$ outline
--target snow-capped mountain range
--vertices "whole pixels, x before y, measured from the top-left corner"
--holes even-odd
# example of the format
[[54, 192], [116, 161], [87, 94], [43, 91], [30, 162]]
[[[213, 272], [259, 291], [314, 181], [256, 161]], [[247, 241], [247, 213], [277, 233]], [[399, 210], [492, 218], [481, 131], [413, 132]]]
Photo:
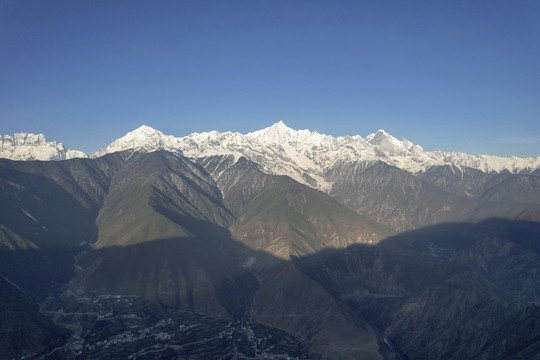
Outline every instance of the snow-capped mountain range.
[[[296, 180], [327, 192], [331, 186], [325, 175], [335, 165], [357, 162], [370, 162], [381, 161], [413, 173], [420, 173], [433, 166], [452, 165], [477, 169], [487, 173], [492, 172], [530, 173], [540, 168], [540, 157], [525, 158], [513, 157], [500, 157], [488, 155], [471, 155], [464, 153], [435, 151], [429, 152], [407, 140], [399, 140], [383, 130], [378, 131], [363, 138], [359, 135], [338, 137], [321, 134], [316, 131], [290, 129], [281, 121], [270, 127], [246, 134], [213, 131], [202, 133], [194, 133], [184, 137], [177, 137], [165, 134], [148, 126], [141, 126], [111, 143], [108, 147], [93, 154], [93, 158], [115, 152], [129, 150], [149, 151], [164, 150], [178, 152], [192, 159], [215, 155], [231, 155], [237, 158], [243, 156], [259, 164], [264, 171], [270, 174], [290, 176]], [[0, 156], [16, 160], [61, 160], [76, 157], [88, 157], [84, 153], [68, 149], [55, 142], [46, 142], [43, 135], [15, 134], [14, 139], [8, 135], [4, 136], [0, 150]]]
[[14, 160], [64, 160], [74, 158], [87, 157], [86, 154], [80, 151], [68, 149], [61, 143], [56, 143], [56, 141], [48, 142], [43, 134], [38, 135], [25, 133], [18, 133], [13, 136], [8, 135], [0, 136], [0, 158], [6, 158]]

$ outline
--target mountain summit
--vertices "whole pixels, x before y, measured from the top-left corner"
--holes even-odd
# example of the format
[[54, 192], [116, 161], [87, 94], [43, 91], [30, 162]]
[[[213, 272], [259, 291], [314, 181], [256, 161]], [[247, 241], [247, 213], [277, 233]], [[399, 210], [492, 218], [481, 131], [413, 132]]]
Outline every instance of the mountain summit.
[[283, 121], [279, 121], [271, 126], [248, 134], [252, 139], [258, 139], [263, 142], [270, 143], [276, 143], [287, 142], [291, 137], [295, 137], [298, 132], [292, 129], [285, 125]]
[[[516, 174], [529, 174], [540, 168], [540, 157], [529, 158], [501, 157], [486, 155], [472, 155], [456, 152], [426, 151], [421, 147], [405, 139], [399, 140], [382, 129], [363, 138], [359, 135], [336, 137], [308, 130], [295, 130], [287, 126], [282, 120], [269, 127], [245, 134], [213, 131], [201, 133], [195, 133], [182, 137], [167, 135], [148, 126], [144, 125], [128, 133], [92, 155], [93, 158], [120, 151], [133, 150], [148, 152], [164, 150], [183, 154], [192, 159], [218, 155], [231, 155], [236, 159], [243, 157], [256, 163], [268, 174], [287, 175], [298, 181], [318, 189], [328, 191], [334, 182], [328, 179], [328, 171], [338, 165], [381, 161], [414, 174], [422, 173], [433, 167], [448, 165], [459, 168], [471, 168], [487, 173], [495, 173], [508, 172]], [[83, 153], [65, 149], [61, 144], [46, 143], [42, 135], [16, 134], [15, 140], [7, 134], [2, 141], [0, 157], [18, 160], [60, 160], [76, 157], [86, 157]]]
[[0, 158], [8, 158], [14, 160], [64, 160], [74, 158], [88, 157], [83, 152], [69, 149], [64, 147], [62, 143], [56, 143], [56, 141], [48, 142], [43, 134], [17, 133], [13, 137], [9, 135], [0, 136]]
[[167, 135], [146, 125], [143, 125], [138, 128], [128, 133], [124, 136], [118, 139], [113, 142], [103, 150], [100, 150], [91, 156], [94, 157], [99, 157], [109, 153], [135, 149], [146, 152], [150, 152], [158, 150], [163, 150], [180, 153], [178, 139], [173, 136]]
[[244, 157], [256, 163], [268, 174], [287, 175], [300, 182], [321, 190], [328, 191], [332, 185], [332, 180], [328, 179], [327, 172], [338, 164], [349, 164], [381, 161], [414, 174], [424, 172], [431, 167], [447, 165], [472, 168], [488, 173], [493, 172], [530, 173], [540, 167], [540, 157], [533, 158], [501, 157], [485, 155], [472, 155], [454, 152], [429, 152], [405, 139], [399, 140], [382, 129], [363, 138], [359, 135], [336, 137], [308, 130], [295, 130], [287, 126], [282, 120], [269, 127], [245, 134], [226, 132], [222, 133], [215, 131], [200, 133], [194, 133], [184, 137], [176, 137], [164, 134], [144, 125], [115, 141], [105, 149], [97, 152], [91, 157], [98, 157], [108, 153], [139, 148], [144, 151], [166, 150], [171, 151], [180, 151], [186, 156], [193, 159], [216, 155], [230, 155], [236, 158]]
[[381, 129], [376, 132], [376, 133], [368, 135], [365, 140], [382, 151], [388, 154], [394, 155], [397, 154], [402, 154], [406, 153], [410, 151], [414, 151], [423, 152], [423, 148], [417, 145], [412, 144], [410, 141], [406, 140], [401, 141], [391, 135], [385, 131]]

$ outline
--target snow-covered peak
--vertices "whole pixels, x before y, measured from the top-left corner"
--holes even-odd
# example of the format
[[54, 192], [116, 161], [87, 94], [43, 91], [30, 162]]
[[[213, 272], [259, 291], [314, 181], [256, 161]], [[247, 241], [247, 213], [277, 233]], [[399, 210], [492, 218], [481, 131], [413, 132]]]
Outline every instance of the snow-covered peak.
[[123, 137], [118, 140], [128, 141], [132, 146], [137, 147], [141, 146], [143, 147], [148, 145], [155, 146], [159, 146], [165, 142], [168, 136], [158, 130], [152, 128], [146, 125], [143, 125], [138, 128], [128, 133]]
[[143, 134], [150, 135], [159, 134], [163, 134], [163, 133], [151, 127], [146, 125], [143, 125], [138, 128], [134, 130], [131, 132], [129, 133], [138, 134]]
[[[403, 153], [410, 151], [415, 149], [415, 145], [409, 141], [405, 139], [401, 141], [391, 135], [385, 131], [381, 129], [376, 132], [376, 133], [368, 135], [366, 138], [367, 142], [376, 147], [385, 153], [392, 155]], [[422, 150], [420, 148], [416, 150]]]
[[283, 131], [296, 131], [291, 128], [290, 128], [281, 120], [268, 127], [267, 129], [279, 129]]
[[[201, 133], [194, 133], [184, 137], [177, 137], [169, 135], [145, 125], [139, 127], [113, 142], [106, 148], [95, 153], [92, 157], [99, 157], [109, 153], [130, 150], [149, 152], [159, 150], [177, 152], [193, 159], [215, 155], [232, 155], [237, 159], [242, 156], [260, 165], [263, 170], [269, 174], [286, 175], [315, 188], [328, 191], [332, 185], [332, 169], [336, 166], [346, 166], [351, 163], [381, 161], [413, 173], [421, 172], [433, 166], [450, 165], [475, 168], [485, 172], [493, 172], [530, 173], [540, 168], [540, 157], [531, 158], [501, 157], [485, 155], [472, 155], [456, 152], [426, 151], [406, 139], [399, 140], [382, 129], [363, 138], [359, 135], [336, 137], [308, 130], [295, 130], [287, 126], [282, 120], [269, 127], [245, 134], [213, 131]], [[61, 160], [76, 157], [88, 157], [83, 152], [66, 149], [61, 143], [47, 142], [42, 134], [22, 134], [0, 137], [0, 157], [18, 160]]]
[[254, 132], [248, 133], [247, 137], [254, 139], [257, 139], [261, 141], [269, 144], [276, 143], [288, 142], [293, 137], [297, 136], [298, 131], [292, 129], [286, 126], [283, 121], [279, 121], [271, 126]]
[[384, 130], [380, 128], [377, 132], [369, 135], [365, 137], [366, 141], [367, 141], [373, 145], [380, 145], [383, 143], [400, 143], [398, 139], [395, 138]]
[[9, 135], [0, 136], [0, 158], [5, 158], [13, 160], [40, 160], [44, 161], [51, 160], [64, 160], [74, 158], [87, 158], [86, 154], [80, 151], [68, 149], [61, 143], [54, 141], [48, 142], [43, 134], [20, 133], [16, 133], [13, 137]]
[[271, 144], [283, 146], [290, 145], [296, 147], [304, 147], [310, 145], [316, 145], [323, 141], [328, 136], [320, 134], [316, 131], [304, 130], [295, 130], [285, 125], [282, 120], [271, 126], [245, 135], [248, 138], [266, 144], [271, 145]]
[[499, 172], [507, 170], [513, 173], [530, 172], [540, 167], [540, 157], [532, 158], [505, 158], [481, 155], [470, 155], [461, 153], [427, 152], [421, 147], [405, 139], [399, 140], [382, 129], [363, 138], [359, 135], [338, 137], [321, 134], [316, 131], [291, 129], [280, 121], [264, 129], [245, 134], [213, 131], [202, 133], [194, 133], [184, 137], [176, 137], [164, 134], [147, 126], [143, 126], [127, 134], [93, 156], [97, 157], [107, 153], [132, 149], [151, 151], [162, 149], [172, 151], [180, 151], [186, 156], [193, 159], [215, 155], [231, 155], [237, 158], [243, 156], [259, 164], [264, 171], [270, 174], [286, 175], [315, 188], [327, 191], [332, 187], [331, 171], [337, 164], [342, 165], [359, 162], [381, 161], [413, 173], [425, 171], [428, 167], [450, 164], [475, 168], [487, 172]]
[[165, 150], [175, 152], [181, 152], [179, 149], [179, 139], [173, 136], [165, 134], [146, 125], [143, 125], [111, 143], [107, 148], [98, 151], [91, 157], [99, 157], [109, 153], [135, 149], [148, 152], [159, 150]]

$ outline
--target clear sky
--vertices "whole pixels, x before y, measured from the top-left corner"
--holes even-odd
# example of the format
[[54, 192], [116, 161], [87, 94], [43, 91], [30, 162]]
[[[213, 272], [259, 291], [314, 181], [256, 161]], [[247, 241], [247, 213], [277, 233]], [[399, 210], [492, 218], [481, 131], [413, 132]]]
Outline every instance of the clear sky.
[[91, 153], [144, 123], [176, 137], [210, 130], [250, 132], [282, 120], [290, 127], [334, 135], [367, 135], [381, 128], [398, 138], [404, 137], [428, 150], [458, 151], [499, 155], [540, 156], [540, 0], [393, 1], [379, 0], [330, 1], [230, 0], [208, 1], [68, 0], [64, 1], [0, 0], [0, 135], [21, 132], [41, 133], [72, 148]]

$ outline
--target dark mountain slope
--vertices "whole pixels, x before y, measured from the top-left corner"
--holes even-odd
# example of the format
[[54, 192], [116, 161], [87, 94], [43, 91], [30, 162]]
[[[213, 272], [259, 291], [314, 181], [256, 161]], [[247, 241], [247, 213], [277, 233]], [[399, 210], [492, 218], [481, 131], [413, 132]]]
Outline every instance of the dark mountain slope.
[[471, 168], [446, 165], [445, 166], [432, 167], [417, 175], [423, 180], [427, 181], [448, 192], [477, 199], [508, 203], [540, 204], [540, 177], [536, 175], [501, 173], [487, 173]]
[[448, 224], [438, 225], [392, 237], [374, 246], [355, 245], [343, 250], [324, 251], [316, 255], [295, 259], [296, 263], [311, 277], [365, 318], [382, 332], [406, 358], [417, 359], [445, 358], [452, 359], [474, 358], [499, 359], [537, 358], [540, 347], [540, 309], [537, 305], [540, 267], [538, 252], [540, 226], [536, 223], [514, 222], [502, 220], [492, 220], [476, 224]]
[[357, 212], [366, 216], [397, 231], [417, 228], [429, 224], [456, 219], [465, 215], [467, 207], [462, 204], [468, 200], [464, 198], [459, 198], [443, 191], [427, 182], [423, 182], [413, 175], [405, 171], [381, 162], [371, 163], [359, 163], [355, 166], [336, 167], [329, 172], [328, 177], [334, 180], [330, 195]]
[[[79, 260], [80, 271], [70, 285], [70, 291], [78, 291], [81, 297], [93, 293], [141, 297], [152, 303], [171, 308], [198, 312], [213, 316], [229, 318], [239, 321], [251, 321], [287, 331], [315, 352], [350, 360], [362, 353], [368, 358], [379, 359], [377, 338], [370, 328], [353, 320], [324, 288], [301, 273], [294, 266], [234, 241], [225, 225], [229, 222], [235, 223], [231, 214], [242, 216], [239, 211], [251, 208], [247, 201], [245, 208], [231, 206], [231, 212], [227, 208], [227, 194], [221, 200], [221, 192], [208, 174], [187, 160], [174, 154], [156, 152], [131, 159], [112, 179], [110, 189], [97, 220], [99, 239], [92, 250]], [[311, 202], [312, 192], [326, 200], [330, 205], [356, 220], [362, 218], [325, 195], [300, 185], [286, 177], [272, 177], [258, 172], [261, 182], [247, 173], [245, 178], [251, 180], [250, 184], [262, 184], [260, 191], [285, 194], [296, 189]], [[264, 205], [249, 211], [265, 224]], [[226, 170], [232, 176], [241, 175], [242, 168]], [[260, 196], [257, 192], [252, 193], [255, 200]], [[281, 235], [284, 241], [294, 241]], [[243, 184], [237, 184], [235, 190], [241, 188]]]
[[[235, 251], [225, 245], [229, 232], [223, 227], [231, 216], [222, 204], [219, 191], [210, 177], [202, 169], [181, 156], [165, 152], [149, 153], [135, 153], [113, 177], [110, 188], [96, 221], [99, 231], [98, 240], [94, 246], [98, 251], [93, 251], [81, 258], [80, 264], [83, 269], [74, 280], [75, 285], [87, 291], [97, 291], [103, 293], [142, 296], [148, 300], [177, 308], [210, 314], [240, 318], [258, 285], [254, 277], [238, 267], [233, 256]], [[230, 289], [222, 289], [222, 283], [230, 284]], [[124, 251], [122, 247], [137, 245], [128, 248]]]
[[310, 279], [293, 264], [267, 255], [272, 254], [286, 260], [290, 254], [309, 254], [331, 247], [343, 247], [353, 243], [375, 243], [384, 237], [389, 231], [346, 208], [325, 194], [300, 184], [286, 176], [265, 175], [256, 164], [243, 158], [234, 161], [234, 157], [211, 157], [198, 160], [214, 177], [223, 194], [225, 204], [237, 218], [230, 227], [233, 237], [249, 248], [260, 252], [245, 251], [242, 265], [256, 276], [261, 285], [256, 295], [251, 312], [251, 319], [270, 326], [280, 328], [294, 334], [303, 341], [312, 345], [311, 350], [334, 359], [380, 359], [378, 337], [362, 318], [354, 315], [335, 299], [316, 282]]
[[518, 175], [500, 174], [489, 181], [481, 195], [480, 198], [484, 200], [508, 203], [540, 204], [540, 176], [528, 175]]
[[2, 295], [0, 299], [2, 322], [2, 351], [1, 358], [11, 358], [30, 353], [40, 353], [60, 344], [66, 336], [66, 330], [59, 328], [38, 312], [38, 305], [50, 292], [69, 281], [72, 277], [73, 256], [80, 251], [80, 243], [95, 242], [97, 235], [95, 217], [108, 187], [109, 174], [115, 171], [121, 161], [121, 155], [111, 155], [96, 161], [81, 159], [59, 162], [19, 162], [0, 160], [0, 278]]
[[128, 245], [155, 239], [163, 239], [173, 237], [189, 237], [193, 235], [184, 225], [190, 227], [191, 221], [182, 224], [171, 220], [166, 215], [175, 213], [179, 216], [186, 216], [188, 220], [197, 219], [214, 223], [219, 226], [225, 226], [231, 217], [222, 204], [221, 195], [214, 182], [201, 168], [181, 156], [166, 152], [156, 152], [152, 153], [134, 153], [124, 166], [115, 174], [111, 182], [110, 188], [96, 221], [99, 231], [98, 247]]
[[537, 223], [522, 221], [511, 221], [500, 219], [490, 219], [477, 224], [445, 224], [424, 228], [414, 232], [401, 234], [397, 239], [419, 252], [443, 258], [466, 268], [470, 269], [497, 284], [498, 288], [505, 293], [508, 298], [526, 303], [540, 304], [540, 227]]
[[0, 255], [3, 259], [0, 263], [0, 272], [26, 291], [40, 298], [53, 288], [66, 281], [71, 277], [72, 256], [79, 251], [80, 243], [92, 243], [96, 241], [98, 231], [95, 222], [98, 211], [108, 190], [111, 177], [123, 163], [125, 154], [114, 154], [96, 160], [80, 159], [57, 162], [18, 162], [6, 160], [0, 160]]
[[0, 314], [1, 318], [0, 325], [0, 358], [5, 359], [17, 358], [46, 351], [62, 344], [68, 336], [68, 332], [60, 327], [54, 325], [51, 320], [47, 318], [40, 313], [34, 297], [27, 294], [20, 288], [5, 277], [0, 276]]
[[343, 247], [353, 243], [375, 243], [391, 233], [389, 230], [359, 215], [340, 204], [329, 196], [299, 183], [286, 176], [267, 175], [261, 171], [256, 164], [242, 157], [235, 163], [231, 158], [213, 157], [200, 160], [202, 165], [214, 176], [223, 194], [224, 203], [236, 217], [230, 228], [234, 237], [251, 248], [268, 252], [279, 257], [287, 259], [290, 253], [300, 255], [316, 252], [328, 247]]
[[[500, 202], [505, 196], [501, 189], [495, 194], [485, 197], [491, 201], [481, 200], [446, 192], [439, 187], [408, 172], [381, 162], [373, 163], [357, 163], [354, 167], [347, 163], [347, 166], [337, 165], [327, 173], [327, 178], [334, 181], [330, 194], [341, 203], [372, 220], [398, 231], [404, 231], [442, 222], [477, 221], [493, 217], [501, 217], [513, 220], [525, 220], [540, 221], [540, 206], [533, 204], [527, 204]], [[454, 184], [453, 180], [447, 183]], [[474, 173], [476, 177], [481, 175]]]
[[[251, 313], [252, 320], [267, 325], [285, 330], [295, 335], [305, 343], [310, 345], [310, 350], [316, 353], [323, 354], [326, 359], [383, 359], [379, 352], [382, 341], [362, 317], [358, 316], [348, 309], [338, 300], [329, 294], [321, 284], [308, 277], [294, 264], [289, 261], [273, 261], [272, 265], [268, 265], [269, 261], [261, 260], [262, 254], [249, 259], [247, 264], [252, 272], [257, 278], [261, 285], [255, 297]], [[249, 265], [252, 259], [256, 259], [257, 263]]]
[[[1, 243], [0, 284], [2, 312], [2, 340], [11, 356], [46, 354], [42, 358], [192, 358], [196, 359], [242, 357], [258, 359], [280, 355], [299, 358], [364, 359], [399, 358], [400, 350], [404, 358], [533, 358], [538, 355], [539, 224], [496, 219], [479, 223], [438, 225], [384, 239], [388, 231], [323, 194], [283, 176], [265, 175], [255, 163], [231, 157], [202, 158], [198, 165], [181, 156], [165, 152], [146, 153], [126, 152], [101, 158], [58, 162], [0, 162], [0, 235]], [[462, 218], [478, 220], [496, 212], [510, 218], [535, 218], [536, 206], [474, 200], [444, 192], [433, 185], [379, 164], [334, 175], [344, 191], [351, 185], [351, 200], [394, 224], [419, 224]], [[25, 342], [18, 337], [34, 334]]]
[[494, 174], [488, 174], [479, 170], [465, 167], [458, 167], [454, 165], [446, 165], [442, 166], [434, 166], [429, 168], [425, 171], [417, 174], [419, 178], [432, 184], [447, 192], [462, 196], [478, 199], [485, 190], [486, 184]]

